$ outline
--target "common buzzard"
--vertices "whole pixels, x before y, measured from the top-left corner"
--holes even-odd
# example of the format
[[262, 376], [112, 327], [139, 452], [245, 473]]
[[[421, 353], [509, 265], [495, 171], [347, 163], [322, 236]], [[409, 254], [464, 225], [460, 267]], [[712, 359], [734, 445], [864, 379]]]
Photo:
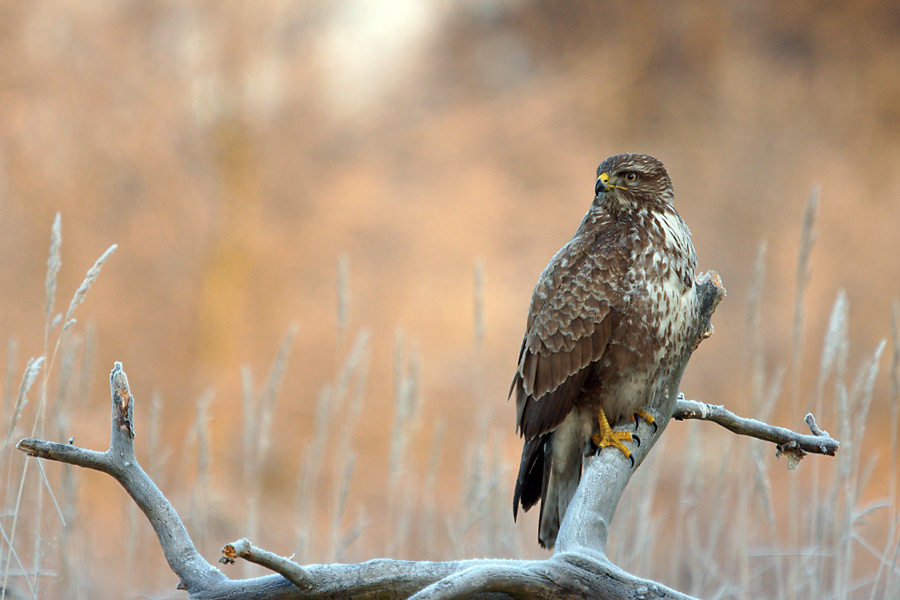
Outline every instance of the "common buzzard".
[[698, 304], [694, 281], [696, 257], [687, 226], [673, 207], [673, 185], [661, 161], [643, 154], [621, 154], [608, 158], [598, 167], [594, 200], [572, 239], [549, 261], [534, 289], [516, 371], [509, 394], [516, 397], [517, 429], [525, 441], [514, 495], [513, 514], [516, 518], [519, 505], [526, 511], [540, 499], [539, 544], [552, 548], [565, 512], [581, 478], [583, 457], [611, 445], [630, 457], [630, 451], [622, 442], [632, 440], [632, 433], [612, 429], [639, 415], [652, 422], [652, 417], [643, 410], [660, 387], [666, 383], [678, 358], [689, 349], [690, 328], [697, 318]]

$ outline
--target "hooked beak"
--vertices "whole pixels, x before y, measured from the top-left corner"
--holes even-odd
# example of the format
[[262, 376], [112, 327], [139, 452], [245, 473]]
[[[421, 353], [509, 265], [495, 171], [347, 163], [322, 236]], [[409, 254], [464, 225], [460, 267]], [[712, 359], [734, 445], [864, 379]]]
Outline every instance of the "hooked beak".
[[610, 175], [606, 172], [602, 172], [598, 177], [595, 186], [595, 198], [601, 194], [599, 193], [608, 192], [614, 188], [628, 191], [627, 187], [610, 182]]
[[609, 175], [605, 171], [598, 176], [595, 186], [595, 197], [600, 195], [601, 193], [609, 191], [610, 187], [608, 184], [609, 180]]

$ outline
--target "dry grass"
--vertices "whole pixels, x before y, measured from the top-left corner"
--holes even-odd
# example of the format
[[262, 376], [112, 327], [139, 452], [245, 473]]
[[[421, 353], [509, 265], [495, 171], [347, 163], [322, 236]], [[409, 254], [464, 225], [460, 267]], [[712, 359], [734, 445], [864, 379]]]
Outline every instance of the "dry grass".
[[[856, 366], [850, 363], [852, 327], [848, 297], [839, 291], [818, 357], [819, 372], [812, 390], [791, 389], [796, 415], [814, 409], [821, 423], [833, 423], [842, 446], [836, 460], [813, 456], [785, 477], [783, 463], [767, 457], [773, 449], [756, 440], [740, 439], [701, 423], [676, 424], [635, 479], [617, 515], [609, 549], [619, 565], [703, 598], [816, 598], [888, 600], [900, 593], [897, 450], [900, 338], [895, 304], [890, 340], [869, 351]], [[369, 527], [375, 509], [353, 502], [359, 422], [365, 399], [372, 337], [364, 328], [357, 333], [331, 382], [319, 391], [312, 438], [299, 446], [304, 454], [296, 484], [292, 550], [300, 562], [353, 560], [382, 555], [443, 559], [467, 556], [535, 556], [531, 524], [514, 525], [508, 517], [512, 468], [503, 455], [504, 438], [489, 428], [492, 403], [487, 402], [471, 438], [449, 448], [442, 422], [426, 428], [421, 420], [426, 399], [420, 384], [421, 358], [414, 336], [395, 330], [393, 415], [384, 492], [386, 528]], [[122, 495], [119, 505], [127, 507], [124, 576], [115, 580], [84, 551], [93, 526], [82, 519], [81, 474], [70, 468], [48, 470], [14, 451], [15, 440], [27, 433], [62, 439], [70, 434], [72, 410], [83, 410], [94, 352], [91, 329], [59, 328], [62, 319], [52, 311], [62, 227], [54, 221], [48, 265], [45, 343], [50, 358], [33, 357], [20, 368], [17, 341], [8, 341], [3, 403], [4, 444], [0, 452], [3, 516], [0, 520], [3, 590], [0, 597], [79, 598], [110, 592], [125, 596], [167, 578], [165, 571], [147, 572], [141, 557], [152, 544], [140, 515]], [[189, 492], [189, 507], [183, 514], [199, 546], [207, 548], [227, 540], [223, 528], [267, 545], [267, 464], [275, 454], [291, 450], [271, 447], [272, 431], [289, 425], [277, 418], [280, 386], [297, 329], [289, 328], [267, 377], [257, 392], [249, 366], [243, 372], [244, 406], [238, 511], [228, 514], [231, 523], [223, 527], [218, 506], [224, 484], [212, 480], [210, 466], [217, 454], [207, 426], [216, 409], [211, 390], [176, 417], [190, 420], [182, 465], [172, 465], [160, 436], [162, 399], [150, 394], [145, 464], [172, 496]], [[749, 288], [743, 380], [754, 416], [767, 420], [784, 394], [783, 383], [788, 364], [794, 373], [803, 354], [803, 299], [816, 198], [813, 193], [803, 231], [798, 274], [793, 347], [787, 355], [765, 356], [766, 245], [760, 244]], [[877, 457], [867, 452], [869, 412], [886, 408], [875, 400], [875, 385], [887, 347], [890, 351], [891, 399], [889, 413], [872, 417], [891, 420], [889, 497], [872, 499], [871, 476]], [[457, 500], [437, 497], [441, 465], [451, 458], [463, 459], [464, 473]], [[475, 266], [473, 352], [478, 358], [485, 329], [483, 305], [484, 265]], [[339, 262], [338, 338], [349, 331], [349, 263]], [[65, 321], [83, 300], [110, 250], [99, 259], [75, 294]], [[413, 439], [430, 437], [423, 461], [412, 454]], [[478, 394], [482, 375], [477, 369], [472, 394]], [[178, 487], [181, 479], [192, 481], [189, 491]], [[17, 394], [11, 380], [22, 371]], [[701, 399], [703, 390], [688, 390]]]

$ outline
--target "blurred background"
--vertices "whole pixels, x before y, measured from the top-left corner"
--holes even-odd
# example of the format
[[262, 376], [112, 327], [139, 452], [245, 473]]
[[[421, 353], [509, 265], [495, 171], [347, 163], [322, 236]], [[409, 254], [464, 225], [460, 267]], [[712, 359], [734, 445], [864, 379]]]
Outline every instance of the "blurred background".
[[[0, 558], [10, 593], [43, 597], [181, 597], [146, 523], [108, 476], [44, 466], [68, 527], [64, 528], [36, 470], [12, 446], [35, 429], [98, 450], [108, 444], [107, 379], [114, 360], [123, 362], [136, 398], [138, 456], [185, 518], [202, 554], [214, 561], [221, 545], [247, 535], [260, 547], [307, 562], [357, 561], [379, 556], [435, 560], [481, 555], [539, 557], [534, 511], [514, 525], [509, 511], [521, 444], [514, 431], [514, 406], [506, 402], [533, 284], [550, 257], [568, 240], [592, 200], [596, 165], [611, 153], [644, 152], [662, 159], [674, 180], [677, 208], [692, 230], [700, 270], [717, 269], [729, 293], [713, 319], [717, 333], [697, 350], [681, 384], [685, 395], [799, 430], [811, 408], [854, 463], [814, 455], [791, 473], [764, 442], [735, 437], [713, 425], [673, 423], [623, 499], [620, 519], [646, 524], [645, 537], [610, 547], [612, 560], [679, 589], [712, 597], [740, 597], [750, 589], [789, 598], [803, 588], [791, 568], [830, 582], [836, 563], [848, 571], [829, 588], [835, 597], [889, 593], [896, 536], [896, 374], [891, 384], [891, 313], [900, 285], [900, 5], [892, 1], [822, 2], [431, 0], [367, 0], [119, 2], [56, 0], [0, 5], [0, 322], [6, 366], [3, 530], [16, 530], [13, 555], [4, 544]], [[41, 372], [15, 429], [9, 428], [27, 358], [53, 354], [59, 327], [45, 340], [45, 280], [51, 226], [58, 211], [62, 225], [61, 268], [53, 314], [64, 311], [88, 268], [114, 242], [117, 246], [63, 338], [52, 368]], [[849, 520], [833, 532], [823, 511], [842, 502]], [[129, 569], [111, 574], [105, 566], [125, 548]], [[712, 566], [699, 573], [686, 564], [705, 550]], [[847, 300], [834, 311], [832, 345], [824, 342], [836, 297]], [[866, 368], [884, 338], [877, 376]], [[818, 209], [806, 213], [813, 189], [820, 189]], [[830, 487], [854, 473], [854, 489]], [[724, 498], [744, 498], [722, 514]], [[257, 572], [229, 566], [230, 576]], [[809, 283], [797, 286], [798, 264]]]

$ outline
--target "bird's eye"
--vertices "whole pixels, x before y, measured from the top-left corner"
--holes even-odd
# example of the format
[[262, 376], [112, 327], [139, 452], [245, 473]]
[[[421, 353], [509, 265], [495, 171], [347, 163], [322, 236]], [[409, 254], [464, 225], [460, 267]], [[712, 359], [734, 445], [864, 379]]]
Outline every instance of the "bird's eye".
[[625, 172], [623, 175], [624, 179], [628, 182], [635, 182], [638, 178], [636, 173], [634, 172]]

